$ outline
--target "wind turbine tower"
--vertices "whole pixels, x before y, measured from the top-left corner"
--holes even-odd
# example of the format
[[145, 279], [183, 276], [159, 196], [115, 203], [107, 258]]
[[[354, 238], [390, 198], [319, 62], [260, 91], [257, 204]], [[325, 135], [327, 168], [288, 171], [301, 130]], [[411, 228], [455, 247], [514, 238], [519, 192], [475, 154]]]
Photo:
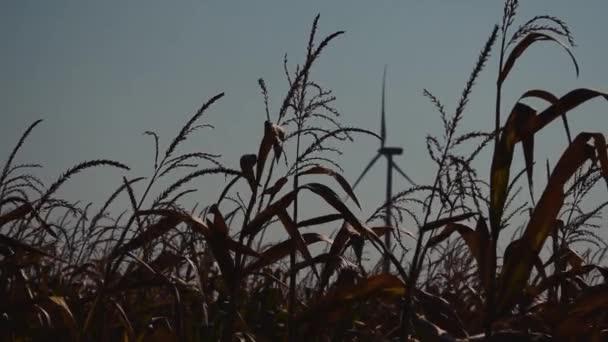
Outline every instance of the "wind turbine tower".
[[[387, 227], [391, 227], [392, 205], [391, 201], [392, 197], [393, 168], [413, 186], [417, 185], [412, 180], [394, 161], [394, 156], [403, 155], [403, 148], [399, 147], [392, 147], [386, 146], [386, 125], [385, 102], [386, 76], [387, 68], [385, 64], [383, 75], [381, 98], [381, 108], [380, 112], [381, 120], [380, 130], [381, 144], [376, 155], [372, 159], [358, 178], [353, 185], [353, 190], [357, 186], [371, 168], [381, 156], [386, 157], [387, 163], [386, 196], [386, 203], [387, 205], [385, 217], [385, 223]], [[383, 255], [383, 272], [387, 273], [390, 272], [390, 263], [388, 255]], [[388, 232], [385, 236], [385, 243], [387, 251], [391, 251], [392, 243], [392, 234]]]

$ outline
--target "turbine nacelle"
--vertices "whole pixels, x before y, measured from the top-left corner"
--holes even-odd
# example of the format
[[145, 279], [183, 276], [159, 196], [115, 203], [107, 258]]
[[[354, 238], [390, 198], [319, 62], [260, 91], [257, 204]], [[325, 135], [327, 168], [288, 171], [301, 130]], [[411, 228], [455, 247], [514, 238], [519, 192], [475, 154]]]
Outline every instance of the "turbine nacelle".
[[397, 147], [381, 147], [378, 151], [379, 154], [386, 155], [391, 155], [391, 156], [395, 155], [399, 155], [403, 154], [403, 148]]

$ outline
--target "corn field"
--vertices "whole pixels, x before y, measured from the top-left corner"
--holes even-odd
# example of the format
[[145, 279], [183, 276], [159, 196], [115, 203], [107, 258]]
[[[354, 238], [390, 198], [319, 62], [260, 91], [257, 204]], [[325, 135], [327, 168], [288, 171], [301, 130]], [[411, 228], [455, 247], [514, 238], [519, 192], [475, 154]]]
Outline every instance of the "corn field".
[[[32, 122], [10, 152], [0, 174], [0, 341], [516, 341], [608, 341], [608, 270], [605, 257], [608, 247], [600, 232], [605, 226], [602, 213], [608, 202], [585, 203], [591, 190], [608, 186], [608, 151], [603, 133], [570, 131], [571, 111], [594, 99], [608, 99], [608, 93], [583, 87], [558, 95], [542, 89], [525, 89], [508, 112], [501, 112], [503, 87], [530, 48], [549, 43], [561, 48], [578, 74], [579, 66], [572, 49], [575, 42], [568, 25], [560, 18], [542, 14], [520, 21], [518, 0], [506, 0], [503, 15], [482, 46], [456, 107], [450, 110], [429, 90], [423, 92], [443, 124], [427, 136], [424, 147], [435, 165], [433, 183], [409, 187], [378, 206], [369, 218], [358, 215], [359, 198], [336, 161], [342, 147], [360, 137], [379, 139], [375, 131], [344, 125], [332, 92], [314, 81], [311, 71], [344, 31], [319, 36], [320, 16], [314, 18], [302, 63], [293, 66], [286, 57], [283, 66], [289, 86], [282, 97], [272, 101], [263, 78], [258, 83], [264, 106], [257, 141], [250, 142], [258, 152], [230, 161], [187, 145], [190, 136], [211, 127], [205, 116], [225, 94], [212, 94], [165, 145], [154, 131], [144, 132], [155, 154], [151, 175], [119, 179], [106, 201], [93, 205], [55, 196], [63, 184], [93, 168], [129, 170], [127, 163], [106, 159], [83, 160], [46, 185], [34, 174], [43, 166], [34, 162], [16, 163], [21, 148], [43, 121]], [[495, 125], [484, 131], [468, 131], [461, 123], [481, 72], [496, 73], [494, 118]], [[561, 125], [569, 144], [555, 164], [544, 167], [544, 157], [535, 154], [534, 138], [550, 124]], [[191, 183], [200, 179], [224, 184], [214, 201], [186, 210], [181, 200], [197, 190]], [[322, 203], [329, 213], [305, 218], [298, 209], [304, 197]], [[391, 272], [363, 261], [366, 250], [387, 257]], [[474, 169], [485, 151], [491, 151], [489, 176]], [[526, 167], [517, 171], [511, 164], [520, 150]], [[271, 231], [285, 231], [286, 240], [270, 241]], [[389, 233], [397, 244], [390, 251], [383, 242]], [[499, 56], [498, 68], [487, 62], [491, 55]], [[119, 201], [129, 204], [119, 211], [110, 208]], [[385, 215], [391, 214], [393, 226], [383, 225]], [[535, 191], [535, 182], [545, 182], [541, 192]], [[531, 100], [544, 104], [539, 109], [527, 104]]]

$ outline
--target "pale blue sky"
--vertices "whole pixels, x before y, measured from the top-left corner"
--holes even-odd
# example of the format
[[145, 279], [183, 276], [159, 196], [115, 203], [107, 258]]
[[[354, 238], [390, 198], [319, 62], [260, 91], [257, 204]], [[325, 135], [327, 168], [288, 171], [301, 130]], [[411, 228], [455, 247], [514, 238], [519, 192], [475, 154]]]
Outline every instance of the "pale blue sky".
[[[73, 164], [86, 159], [110, 158], [127, 163], [132, 169], [127, 176], [150, 176], [153, 159], [151, 139], [140, 134], [146, 130], [156, 130], [166, 145], [198, 106], [212, 95], [225, 90], [227, 96], [211, 108], [206, 117], [217, 130], [195, 134], [185, 149], [221, 153], [229, 166], [237, 167], [240, 154], [256, 152], [265, 115], [256, 79], [263, 76], [270, 91], [270, 102], [275, 113], [287, 87], [282, 71], [282, 55], [287, 52], [293, 65], [302, 61], [308, 31], [315, 15], [320, 12], [320, 34], [346, 30], [324, 53], [313, 74], [320, 83], [334, 91], [346, 124], [377, 130], [381, 71], [385, 63], [389, 65], [387, 97], [389, 143], [405, 147], [406, 155], [397, 161], [419, 183], [430, 182], [434, 172], [424, 147], [426, 133], [440, 134], [440, 120], [421, 91], [426, 87], [440, 97], [450, 112], [454, 107], [483, 44], [502, 14], [502, 1], [463, 0], [367, 1], [276, 1], [54, 0], [50, 1], [5, 0], [0, 3], [0, 116], [0, 158], [4, 160], [24, 129], [37, 118], [45, 118], [24, 147], [18, 160], [44, 163], [45, 169], [38, 173], [48, 183]], [[538, 44], [520, 62], [505, 85], [504, 109], [510, 108], [517, 97], [530, 88], [544, 88], [560, 96], [575, 87], [608, 88], [608, 49], [606, 41], [608, 1], [602, 0], [522, 1], [518, 23], [536, 14], [553, 14], [567, 21], [578, 44], [575, 53], [581, 66], [581, 76], [577, 79], [565, 53], [547, 43]], [[485, 130], [493, 126], [493, 109], [497, 61], [496, 52], [478, 81], [462, 125]], [[120, 171], [100, 170], [77, 176], [61, 193], [69, 199], [102, 200], [121, 182]], [[597, 100], [572, 113], [572, 130], [608, 132], [608, 105]], [[345, 149], [342, 161], [348, 179], [354, 179], [377, 150], [377, 142], [364, 137]], [[357, 190], [364, 205], [363, 217], [384, 199], [384, 164], [379, 164]], [[565, 142], [560, 124], [555, 124], [537, 138], [537, 158], [544, 166], [544, 154], [555, 161]], [[200, 181], [200, 192], [190, 200], [203, 202], [218, 195], [212, 183], [224, 181], [220, 176]], [[544, 178], [544, 167], [537, 167], [539, 182]], [[398, 180], [396, 191], [407, 184]]]

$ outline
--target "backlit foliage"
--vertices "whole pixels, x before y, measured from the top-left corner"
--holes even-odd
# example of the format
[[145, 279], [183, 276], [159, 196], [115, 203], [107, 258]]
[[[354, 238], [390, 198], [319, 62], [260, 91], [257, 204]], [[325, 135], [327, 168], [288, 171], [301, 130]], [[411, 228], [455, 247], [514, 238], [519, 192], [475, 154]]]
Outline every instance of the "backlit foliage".
[[[568, 112], [594, 98], [608, 98], [605, 92], [580, 87], [560, 96], [541, 89], [525, 89], [509, 113], [501, 112], [502, 88], [520, 59], [541, 40], [557, 44], [571, 57], [576, 73], [579, 67], [571, 49], [575, 42], [567, 25], [561, 19], [543, 14], [515, 26], [518, 1], [506, 0], [502, 21], [490, 31], [453, 113], [429, 90], [423, 92], [441, 117], [441, 135], [427, 135], [426, 148], [436, 167], [433, 183], [405, 189], [391, 199], [394, 228], [374, 224], [388, 212], [385, 202], [367, 219], [358, 217], [351, 208], [360, 204], [336, 159], [342, 145], [361, 135], [379, 138], [374, 132], [343, 125], [331, 92], [313, 80], [312, 69], [341, 30], [318, 39], [318, 17], [314, 20], [302, 64], [291, 67], [285, 57], [284, 70], [289, 86], [277, 109], [272, 107], [265, 80], [259, 79], [264, 108], [256, 154], [245, 154], [236, 162], [202, 151], [182, 152], [189, 136], [210, 127], [204, 117], [225, 94], [212, 95], [188, 120], [164, 149], [156, 132], [143, 133], [154, 140], [154, 166], [149, 177], [119, 178], [106, 201], [97, 205], [74, 202], [56, 197], [57, 190], [79, 172], [98, 167], [129, 169], [124, 163], [103, 159], [81, 162], [63, 173], [48, 186], [33, 174], [40, 164], [15, 164], [17, 154], [40, 120], [28, 127], [4, 164], [0, 178], [0, 341], [56, 340], [61, 341], [257, 341], [488, 340], [605, 340], [608, 336], [608, 269], [601, 265], [608, 247], [599, 234], [601, 213], [608, 203], [583, 204], [590, 191], [608, 180], [608, 157], [604, 135], [594, 132], [570, 132]], [[480, 73], [488, 66], [492, 54], [498, 55], [495, 124], [486, 131], [464, 131], [460, 125]], [[554, 121], [561, 121], [569, 144], [553, 167], [547, 164], [546, 183], [537, 200], [533, 181], [539, 178], [539, 156], [534, 154], [535, 135]], [[196, 191], [191, 181], [202, 177], [226, 184], [213, 201], [187, 211], [181, 204], [186, 196]], [[394, 233], [398, 248], [388, 252], [394, 273], [386, 274], [361, 262], [365, 248], [386, 252], [381, 236]], [[329, 213], [303, 219], [297, 209], [304, 195], [322, 202]], [[493, 148], [489, 178], [474, 169], [483, 150]], [[512, 161], [520, 145], [526, 167], [513, 171]], [[267, 230], [285, 230], [285, 241], [267, 241]], [[127, 205], [121, 212], [109, 209], [120, 197]], [[537, 109], [524, 102], [533, 97], [546, 105]], [[497, 241], [511, 233], [503, 255]]]

